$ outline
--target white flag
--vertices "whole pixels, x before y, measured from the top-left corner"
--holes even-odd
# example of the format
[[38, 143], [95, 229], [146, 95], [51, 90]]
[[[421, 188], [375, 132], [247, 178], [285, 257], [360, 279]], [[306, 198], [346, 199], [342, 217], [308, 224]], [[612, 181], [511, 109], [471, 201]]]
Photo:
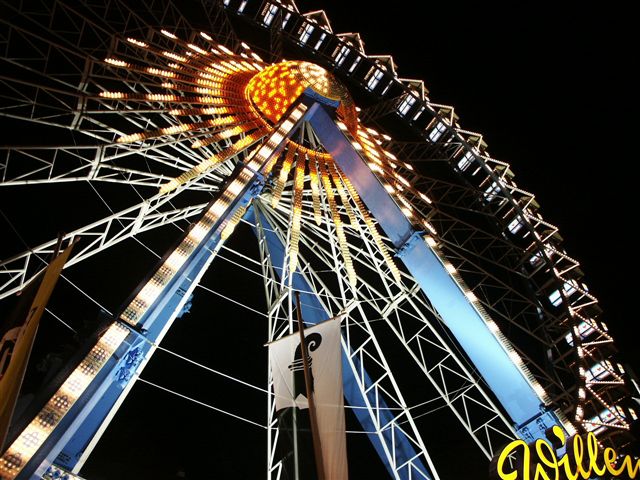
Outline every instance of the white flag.
[[[348, 478], [343, 390], [342, 385], [341, 343], [340, 324], [342, 317], [336, 317], [305, 330], [305, 339], [310, 359], [310, 373], [322, 454], [324, 470], [326, 480], [344, 480]], [[269, 355], [274, 385], [276, 411], [289, 407], [308, 408], [299, 332], [269, 344]]]

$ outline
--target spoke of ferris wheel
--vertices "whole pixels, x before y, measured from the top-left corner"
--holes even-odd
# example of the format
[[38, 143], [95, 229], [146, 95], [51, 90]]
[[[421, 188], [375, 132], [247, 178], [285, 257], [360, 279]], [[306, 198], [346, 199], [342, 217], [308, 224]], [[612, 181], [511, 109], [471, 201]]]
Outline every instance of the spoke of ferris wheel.
[[[61, 104], [64, 108], [53, 106], [54, 110], [60, 111], [60, 122], [56, 123], [56, 116], [49, 113], [52, 105], [46, 105], [47, 116], [40, 118], [33, 115], [33, 108], [28, 108], [25, 115], [15, 111], [20, 105], [14, 105], [5, 111], [4, 115], [14, 118], [70, 129], [98, 139], [107, 144], [111, 144], [115, 132], [121, 133], [98, 119], [97, 114], [89, 117], [81, 108], [74, 105], [65, 105], [65, 99], [55, 96], [68, 95], [82, 100], [85, 93], [77, 91], [64, 91], [47, 86], [41, 88], [53, 97], [48, 103]], [[146, 158], [183, 171], [193, 168], [193, 163], [184, 161], [189, 158], [197, 164], [202, 161], [202, 154], [210, 155], [212, 151], [218, 151], [223, 147], [213, 144], [198, 151], [185, 144], [185, 136], [161, 141], [154, 140], [147, 141], [139, 148], [124, 147], [121, 151], [141, 154], [148, 151]], [[158, 186], [158, 177], [135, 170], [125, 169], [121, 166], [107, 167], [108, 162], [121, 156], [104, 156], [104, 150], [99, 150], [94, 158], [82, 160], [90, 164], [86, 177], [75, 175], [82, 167], [73, 169], [69, 172], [57, 173], [57, 179], [73, 180], [96, 179], [113, 182], [117, 182], [116, 175], [109, 175], [109, 171], [121, 172], [134, 177], [138, 176], [151, 177], [148, 181], [133, 180], [142, 185]], [[130, 110], [130, 106], [124, 105], [124, 114], [118, 113], [121, 119], [132, 124], [138, 129], [153, 127], [158, 128], [157, 119], [162, 119], [170, 124], [175, 124], [175, 120], [162, 110], [154, 110], [154, 116], [142, 115], [138, 112]], [[35, 170], [24, 172], [16, 178], [7, 178], [8, 154], [4, 165], [0, 165], [0, 169], [4, 170], [3, 179], [5, 184], [20, 184], [26, 181], [51, 180], [49, 176], [42, 178], [37, 175], [48, 173], [54, 165], [49, 159], [41, 159], [44, 165], [36, 165]], [[100, 100], [96, 99], [106, 110], [102, 113], [114, 113], [116, 107]], [[190, 138], [207, 137], [208, 133], [192, 134]], [[75, 116], [75, 120], [68, 124], [69, 112]], [[223, 139], [220, 143], [225, 146], [229, 146], [229, 139]], [[204, 172], [199, 177], [211, 177], [211, 172]], [[36, 105], [29, 100], [24, 106], [31, 107]], [[106, 170], [106, 175], [100, 176], [101, 170]], [[63, 83], [66, 88], [76, 88]], [[90, 128], [98, 126], [97, 130]], [[79, 128], [81, 122], [83, 128]]]
[[[92, 173], [87, 175], [95, 174], [95, 168], [116, 160], [132, 155], [144, 155], [144, 158], [178, 170], [184, 171], [193, 167], [193, 163], [199, 163], [207, 153], [220, 148], [212, 145], [207, 149], [203, 149], [201, 153], [187, 145], [184, 137], [174, 137], [164, 138], [160, 141], [156, 140], [150, 140], [136, 146], [113, 143], [114, 134], [121, 134], [105, 125], [101, 125], [104, 129], [104, 133], [99, 135], [86, 129], [78, 133], [98, 139], [104, 145], [100, 147], [88, 146], [64, 146], [12, 147], [20, 151], [46, 151], [58, 149], [88, 164], [92, 169]], [[18, 179], [7, 178], [7, 168], [9, 164], [8, 153], [0, 165], [0, 170], [4, 170], [3, 181], [20, 180], [44, 171], [41, 165], [36, 165], [35, 171], [23, 173]], [[145, 117], [137, 121], [130, 115], [122, 115], [123, 119], [133, 123], [139, 129], [143, 124], [154, 125], [152, 121]], [[36, 158], [41, 164], [53, 166], [52, 160], [45, 158], [41, 159]], [[83, 156], [80, 152], [96, 149], [96, 154], [92, 156]], [[95, 123], [96, 119], [85, 117], [84, 120]], [[217, 178], [213, 174], [207, 173], [206, 177]], [[206, 134], [197, 134], [190, 138], [197, 138]], [[115, 152], [107, 154], [106, 149], [111, 149]], [[225, 140], [221, 143], [226, 146], [229, 142]], [[64, 172], [57, 175], [64, 177]], [[69, 127], [62, 124], [63, 129]]]
[[[480, 428], [499, 428], [504, 437], [499, 440], [513, 439], [515, 435], [508, 422], [488, 397], [479, 383], [453, 352], [448, 347], [438, 332], [434, 330], [432, 324], [424, 315], [423, 311], [428, 311], [433, 315], [437, 315], [423, 297], [417, 294], [420, 288], [415, 283], [411, 289], [404, 288], [396, 297], [385, 306], [378, 307], [378, 311], [382, 318], [386, 318], [389, 325], [437, 390], [466, 428], [474, 437], [486, 455], [490, 458], [494, 453], [480, 442], [475, 432]], [[469, 416], [464, 400], [466, 393], [455, 388], [456, 397], [452, 398], [450, 388], [444, 380], [445, 372], [464, 380], [467, 384], [466, 391], [475, 389], [482, 395], [479, 400], [469, 396], [470, 400], [482, 406], [492, 413], [492, 418], [487, 422], [476, 427], [471, 426], [472, 420]], [[421, 343], [428, 343], [446, 354], [435, 366], [426, 366], [426, 360]], [[418, 330], [410, 335], [406, 331], [406, 318], [403, 322], [400, 317], [400, 311], [405, 315], [409, 315], [423, 324]], [[379, 267], [385, 263], [380, 258], [378, 262], [371, 262], [377, 269], [377, 273], [381, 279], [385, 280], [385, 286], [393, 283], [393, 279]], [[368, 254], [365, 258], [374, 259], [376, 253], [369, 242], [365, 242]], [[461, 411], [455, 407], [454, 402], [462, 397], [463, 405]], [[405, 302], [411, 307], [411, 313], [401, 305]], [[489, 425], [493, 419], [499, 420], [495, 425]], [[428, 359], [433, 365], [434, 359], [431, 355]], [[422, 308], [417, 307], [416, 303], [422, 303]], [[416, 343], [417, 347], [411, 348], [412, 343]], [[442, 384], [438, 383], [437, 379], [442, 379]]]
[[[9, 149], [0, 149], [0, 173], [0, 186], [84, 181], [88, 180], [128, 184], [158, 188], [173, 177], [121, 166], [111, 163], [112, 161], [132, 155], [140, 155], [140, 151], [125, 149], [113, 155], [105, 155], [105, 147], [90, 147], [13, 147]], [[213, 170], [191, 185], [191, 190], [216, 191], [223, 177]], [[153, 157], [160, 154], [156, 148], [152, 155], [147, 155], [143, 158], [166, 164], [171, 162], [171, 167], [183, 172], [191, 168], [191, 164], [178, 165], [176, 158], [167, 153], [168, 161]], [[24, 168], [25, 159], [35, 165], [30, 170], [10, 177], [9, 172], [15, 162]], [[85, 164], [63, 171], [57, 165], [69, 159], [79, 160]], [[218, 170], [222, 170], [222, 163]]]
[[[512, 302], [519, 302], [522, 304], [536, 306], [531, 299], [516, 291], [497, 276], [488, 272], [473, 260], [473, 256], [469, 255], [464, 255], [455, 250], [447, 250], [450, 254], [449, 259], [454, 263], [457, 258], [463, 267], [456, 266], [459, 270], [463, 271], [470, 268], [482, 276], [482, 280], [478, 282], [486, 287], [495, 288], [513, 294], [514, 299], [508, 298]], [[545, 337], [540, 337], [534, 330], [516, 320], [515, 315], [508, 315], [502, 310], [495, 305], [482, 301], [482, 305], [495, 316], [509, 323], [523, 332], [539, 343], [548, 346], [549, 339]], [[514, 309], [509, 310], [505, 308], [505, 311], [512, 312]]]
[[[412, 182], [416, 187], [416, 191], [426, 194], [426, 198], [438, 198], [437, 205], [431, 204], [425, 205], [425, 197], [416, 196], [413, 190], [405, 191], [406, 198], [428, 219], [433, 222], [439, 222], [436, 230], [441, 234], [452, 228], [465, 229], [466, 236], [482, 236], [486, 240], [490, 240], [497, 251], [505, 251], [512, 252], [517, 249], [513, 242], [503, 236], [485, 230], [480, 226], [472, 224], [463, 220], [464, 215], [454, 216], [446, 210], [452, 208], [463, 213], [469, 210], [488, 216], [488, 212], [483, 212], [477, 203], [479, 189], [455, 185], [439, 179], [435, 179], [413, 172], [408, 172], [407, 177], [412, 178]], [[487, 247], [482, 260], [502, 269], [507, 269], [515, 275], [528, 279], [530, 275], [511, 267], [509, 263], [505, 263], [503, 256], [493, 257], [494, 250]], [[450, 244], [467, 253], [472, 254], [463, 244], [455, 244], [442, 235], [441, 241], [445, 244]], [[472, 208], [460, 204], [460, 198], [468, 197], [476, 206]], [[513, 254], [516, 261], [522, 259], [523, 250], [520, 246], [518, 255]], [[522, 301], [531, 302], [529, 298], [523, 295], [519, 294]], [[429, 209], [420, 209], [421, 204]]]
[[[432, 309], [421, 296], [415, 295], [419, 288], [416, 284], [410, 289], [401, 285], [401, 291], [386, 303], [372, 302], [368, 298], [389, 298], [390, 291], [389, 285], [395, 284], [394, 279], [385, 268], [384, 258], [376, 258], [376, 252], [369, 242], [365, 241], [367, 255], [353, 256], [362, 265], [369, 262], [369, 267], [374, 266], [377, 274], [384, 282], [387, 289], [387, 296], [362, 279], [358, 291], [358, 303], [367, 303], [376, 310], [380, 317], [385, 318], [394, 333], [422, 371], [488, 458], [506, 441], [516, 436], [508, 421], [485, 392], [484, 387], [470, 372], [470, 367], [465, 366], [456, 350], [451, 348], [434, 328], [422, 312], [427, 311], [435, 315]], [[306, 243], [317, 258], [329, 267], [335, 268], [332, 252], [327, 252], [320, 243], [303, 236], [301, 242]], [[273, 218], [272, 225], [278, 223], [284, 226], [286, 220], [278, 213]], [[409, 316], [419, 325], [409, 332], [406, 323]], [[459, 383], [462, 379], [467, 387], [465, 391], [460, 391]], [[436, 358], [434, 348], [436, 352], [441, 352], [441, 356]], [[424, 356], [428, 346], [429, 356]], [[451, 396], [453, 390], [457, 395]], [[404, 302], [409, 308], [403, 307]], [[470, 414], [473, 409], [475, 416]]]
[[[114, 135], [122, 135], [121, 131], [105, 126], [105, 133], [101, 136], [93, 135], [111, 148], [115, 148], [117, 152], [123, 151], [125, 156], [132, 153], [144, 153], [151, 156], [153, 160], [160, 162], [164, 165], [187, 169], [193, 166], [193, 162], [198, 163], [203, 160], [203, 155], [209, 155], [222, 149], [220, 144], [226, 147], [231, 143], [226, 138], [220, 142], [212, 144], [206, 148], [200, 149], [191, 148], [191, 144], [187, 145], [187, 140], [205, 137], [207, 133], [194, 134], [189, 137], [181, 136], [158, 137], [149, 139], [138, 145], [130, 145], [114, 142]], [[124, 115], [122, 117], [139, 129], [143, 129], [147, 126], [156, 128], [158, 124], [148, 117], [141, 117], [138, 122], [132, 115]], [[176, 123], [169, 117], [165, 117], [166, 122], [172, 126]], [[82, 118], [89, 122], [96, 123], [96, 119], [91, 117]], [[88, 133], [85, 129], [82, 133]], [[229, 128], [234, 126], [230, 123]], [[186, 161], [191, 158], [191, 162]]]
[[[343, 350], [348, 353], [348, 361], [368, 409], [371, 420], [375, 426], [375, 432], [385, 450], [388, 462], [397, 472], [406, 467], [420, 478], [432, 478], [421, 472], [420, 467], [407, 465], [418, 459], [427, 463], [429, 470], [435, 479], [439, 478], [407, 406], [371, 327], [365, 322], [347, 322], [347, 330], [355, 329], [364, 331], [368, 338], [356, 348], [343, 342]], [[267, 305], [270, 313], [282, 310], [281, 318], [289, 319], [292, 311], [290, 280], [275, 278], [268, 283], [272, 290], [268, 298], [275, 300], [273, 305]], [[387, 431], [395, 432], [406, 437], [417, 450], [416, 456], [408, 460], [406, 464], [398, 465], [396, 461], [396, 453], [393, 449], [395, 445], [389, 445], [384, 436]], [[344, 311], [347, 306], [360, 310], [360, 315], [365, 318], [360, 306], [344, 296], [350, 288], [338, 275], [338, 280], [342, 284], [341, 295], [333, 300], [333, 309], [324, 307], [324, 309], [330, 316], [332, 311]], [[383, 421], [376, 412], [377, 400], [375, 404], [370, 401], [370, 396], [377, 399], [385, 398], [395, 406], [399, 407], [398, 414]], [[299, 271], [295, 273], [308, 277], [316, 277], [311, 285], [320, 286], [320, 291], [328, 290], [304, 258], [300, 258]], [[279, 329], [276, 324], [272, 323], [270, 334], [276, 337], [289, 332], [289, 322], [284, 321]], [[382, 374], [376, 378], [369, 379], [365, 371], [367, 364], [372, 364], [382, 369]], [[275, 233], [285, 242], [288, 234], [277, 227]], [[265, 244], [264, 235], [258, 227], [260, 243]], [[332, 242], [335, 258], [339, 258], [335, 241]], [[272, 266], [265, 269], [265, 275], [269, 272], [274, 273], [276, 269]], [[268, 425], [273, 426], [273, 413], [271, 409]], [[285, 260], [282, 270], [286, 272], [288, 261], [285, 254]], [[268, 212], [257, 207], [265, 217], [269, 218]], [[409, 429], [401, 426], [406, 423]], [[274, 466], [270, 464], [272, 471]]]
[[[334, 304], [343, 305], [347, 302], [353, 305], [359, 311], [362, 322], [357, 324], [364, 331], [366, 326], [366, 332], [370, 339], [373, 334], [368, 319], [362, 310], [362, 306], [366, 301], [362, 296], [362, 290], [368, 287], [368, 283], [361, 281], [357, 289], [349, 288], [346, 282], [340, 281], [340, 288], [342, 299], [334, 299]], [[334, 269], [341, 281], [345, 273], [340, 263], [336, 261], [336, 257], [337, 249], [334, 241], [331, 245], [333, 256], [332, 261]], [[362, 351], [369, 355], [369, 351], [363, 349], [367, 342], [363, 342], [356, 351]], [[411, 427], [416, 428], [412, 418], [410, 418], [404, 421], [411, 424]], [[327, 233], [331, 236], [331, 227], [326, 221]], [[344, 296], [351, 292], [352, 299], [348, 300]], [[389, 366], [385, 364], [384, 371], [390, 373]], [[347, 338], [353, 337], [348, 329]], [[387, 395], [391, 395], [388, 389], [384, 390]], [[373, 339], [378, 349], [377, 340]], [[378, 291], [373, 294], [382, 295]], [[390, 293], [388, 287], [386, 292]], [[428, 463], [430, 463], [428, 457], [427, 458]], [[384, 274], [383, 275], [379, 278], [383, 278]], [[362, 357], [359, 358], [362, 362]]]
[[[82, 227], [65, 235], [63, 239], [70, 239], [80, 237], [86, 240], [80, 243], [67, 263], [65, 268], [79, 262], [137, 234], [157, 228], [199, 215], [207, 205], [202, 204], [162, 211], [159, 208], [168, 203], [184, 189], [189, 187], [186, 185], [168, 194], [158, 194], [138, 204]], [[19, 290], [45, 266], [44, 260], [52, 254], [58, 241], [54, 239], [30, 250], [14, 256], [0, 262], [0, 298], [3, 298]]]
[[[86, 125], [80, 130], [67, 124], [58, 124], [49, 119], [38, 119], [31, 117], [4, 113], [5, 116], [59, 127], [72, 130], [87, 136], [94, 137], [106, 145], [102, 148], [116, 148], [116, 155], [105, 155], [104, 150], [99, 150], [94, 157], [81, 160], [92, 165], [91, 172], [87, 174], [89, 179], [96, 174], [96, 168], [107, 162], [133, 154], [140, 154], [147, 153], [146, 158], [183, 171], [193, 167], [193, 162], [198, 163], [202, 160], [203, 154], [221, 149], [214, 144], [200, 152], [185, 143], [186, 137], [164, 138], [160, 141], [154, 140], [146, 141], [140, 146], [121, 145], [112, 143], [114, 134], [121, 134], [120, 130], [115, 130], [94, 117], [86, 117], [86, 112], [76, 111], [80, 118], [80, 122], [88, 122], [101, 128], [97, 131], [93, 130]], [[138, 116], [120, 112], [119, 116], [125, 121], [132, 123], [136, 128], [141, 129], [158, 126], [157, 122], [149, 116]], [[3, 181], [7, 184], [11, 179], [18, 183], [23, 179], [45, 171], [41, 165], [36, 166], [35, 171], [23, 173], [19, 178], [15, 179], [6, 178], [9, 156], [0, 165], [0, 170], [4, 170]], [[174, 124], [176, 120], [159, 110], [155, 115], [170, 124]], [[21, 147], [20, 150], [48, 150], [55, 147]], [[113, 106], [106, 105], [108, 114], [117, 112]], [[206, 136], [207, 132], [191, 135], [190, 139]], [[85, 147], [67, 147], [67, 150], [81, 150]], [[50, 164], [51, 160], [44, 159], [40, 160], [46, 165]], [[221, 143], [228, 147], [228, 140], [224, 139]], [[64, 111], [65, 118], [69, 116], [69, 111]], [[184, 160], [191, 159], [191, 163]], [[76, 110], [71, 108], [72, 113]], [[77, 168], [70, 173], [76, 172]], [[57, 176], [66, 175], [62, 173]]]
[[[143, 17], [139, 8], [134, 9], [125, 1], [114, 1], [94, 7], [103, 9], [105, 19], [96, 14], [90, 17], [85, 16], [75, 3], [56, 0], [47, 4], [49, 16], [53, 16], [54, 12], [65, 16], [79, 31], [90, 30], [99, 38], [109, 39], [114, 35], [124, 31], [131, 32], [135, 29], [141, 30], [141, 33], [147, 33], [150, 24], [160, 24], [167, 15], [174, 20], [176, 28], [182, 28], [188, 31], [197, 31], [177, 7], [168, 2], [147, 7]], [[48, 43], [58, 49], [72, 55], [81, 50], [78, 46], [58, 32], [49, 30], [46, 37], [36, 30], [37, 33], [25, 31], [20, 25], [14, 25], [9, 21], [13, 16], [27, 18], [33, 15], [32, 8], [19, 2], [8, 2], [2, 7], [7, 9], [7, 14], [2, 18], [3, 22], [18, 32]], [[119, 16], [122, 22], [127, 22], [127, 26], [120, 24], [113, 25], [106, 20], [110, 13]], [[157, 11], [158, 6], [164, 11]], [[201, 20], [208, 20], [207, 16]], [[106, 40], [104, 47], [108, 46]], [[145, 2], [137, 2], [141, 5]], [[82, 41], [78, 37], [78, 42]]]

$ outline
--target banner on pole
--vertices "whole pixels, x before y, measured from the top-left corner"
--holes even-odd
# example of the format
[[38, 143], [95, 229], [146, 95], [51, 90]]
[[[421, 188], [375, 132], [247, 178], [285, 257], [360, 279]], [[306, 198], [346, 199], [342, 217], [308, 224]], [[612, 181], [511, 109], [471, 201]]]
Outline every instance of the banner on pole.
[[[314, 400], [325, 475], [327, 480], [348, 479], [343, 388], [342, 383], [341, 341], [340, 324], [342, 317], [337, 317], [305, 329], [305, 341], [310, 358], [311, 388]], [[276, 412], [289, 408], [308, 409], [300, 337], [298, 333], [283, 338], [269, 344], [269, 355], [274, 387]]]

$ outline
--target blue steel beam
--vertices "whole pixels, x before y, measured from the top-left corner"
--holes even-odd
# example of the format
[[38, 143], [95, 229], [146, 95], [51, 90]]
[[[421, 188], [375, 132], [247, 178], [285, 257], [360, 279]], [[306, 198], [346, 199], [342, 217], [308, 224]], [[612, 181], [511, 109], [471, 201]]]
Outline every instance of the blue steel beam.
[[168, 285], [160, 298], [142, 319], [140, 328], [132, 331], [132, 340], [126, 352], [111, 372], [106, 388], [98, 399], [83, 423], [73, 434], [53, 463], [68, 470], [73, 470], [80, 459], [84, 457], [87, 448], [98, 432], [102, 430], [106, 419], [110, 419], [115, 414], [114, 407], [118, 408], [134, 382], [136, 373], [141, 370], [154, 352], [155, 347], [162, 339], [175, 320], [181, 316], [185, 305], [222, 244], [220, 240], [220, 230], [225, 219], [232, 215], [234, 211], [249, 200], [252, 194], [248, 193], [235, 205], [231, 206], [229, 212], [212, 229], [212, 234], [199, 245], [187, 263]]
[[79, 469], [89, 453], [88, 449], [102, 432], [133, 385], [137, 373], [141, 371], [154, 352], [155, 348], [173, 323], [181, 314], [185, 305], [222, 244], [220, 234], [226, 221], [235, 211], [248, 203], [260, 191], [254, 187], [262, 179], [255, 173], [255, 182], [247, 187], [231, 204], [228, 209], [212, 227], [209, 233], [197, 247], [183, 266], [165, 288], [162, 294], [145, 314], [136, 328], [120, 322], [131, 330], [125, 341], [91, 383], [89, 387], [66, 415], [18, 478], [40, 478], [51, 463], [70, 471]]
[[[345, 399], [350, 406], [357, 407], [352, 410], [365, 432], [375, 432], [377, 428], [368, 411], [367, 404], [378, 405], [379, 409], [376, 413], [379, 423], [385, 425], [393, 421], [393, 416], [384, 399], [377, 397], [375, 389], [371, 388], [373, 384], [368, 374], [361, 366], [359, 359], [355, 356], [351, 358], [356, 371], [363, 372], [365, 390], [368, 391], [366, 399], [360, 388], [349, 360], [348, 352], [342, 351], [342, 362], [343, 386]], [[427, 478], [433, 478], [420, 460], [416, 459], [416, 452], [405, 434], [399, 430], [385, 429], [382, 434], [387, 448], [395, 456], [396, 464], [403, 466], [395, 471], [388, 459], [382, 442], [377, 434], [368, 433], [368, 437], [392, 478], [409, 479], [421, 478], [416, 476], [415, 470], [419, 470]], [[332, 316], [320, 302], [312, 287], [301, 273], [298, 267], [292, 278], [292, 289], [300, 292], [302, 315], [306, 323], [315, 324], [326, 320]], [[285, 255], [285, 247], [267, 218], [258, 212], [259, 222], [268, 227], [263, 230], [271, 260], [272, 265], [284, 265]], [[252, 206], [247, 212], [246, 216], [252, 224], [256, 225], [256, 212]]]
[[[117, 319], [120, 324], [129, 329], [128, 335], [106, 362], [37, 450], [29, 459], [18, 475], [18, 479], [41, 478], [51, 464], [56, 464], [68, 470], [77, 470], [112, 417], [135, 381], [135, 376], [144, 366], [154, 351], [154, 345], [160, 341], [175, 319], [180, 315], [192, 292], [221, 246], [220, 234], [236, 210], [246, 205], [260, 192], [264, 177], [262, 171], [272, 158], [281, 152], [288, 138], [318, 105], [314, 104], [309, 107], [304, 105], [290, 109], [290, 114], [284, 117], [254, 156], [245, 163], [239, 163], [227, 182], [209, 208], [226, 195], [230, 200], [201, 241], [134, 327]], [[234, 181], [242, 178], [242, 189], [235, 191]], [[161, 266], [171, 252], [160, 261]], [[147, 283], [143, 282], [140, 289]]]
[[563, 425], [554, 413], [546, 410], [532, 385], [518, 366], [514, 364], [508, 353], [491, 331], [483, 318], [462, 289], [446, 269], [439, 257], [422, 237], [422, 232], [416, 230], [378, 179], [353, 147], [350, 141], [338, 127], [332, 115], [323, 109], [317, 109], [309, 120], [320, 142], [350, 180], [365, 204], [398, 251], [398, 255], [424, 292], [513, 421], [516, 429], [523, 438], [544, 438], [544, 430], [554, 424]]

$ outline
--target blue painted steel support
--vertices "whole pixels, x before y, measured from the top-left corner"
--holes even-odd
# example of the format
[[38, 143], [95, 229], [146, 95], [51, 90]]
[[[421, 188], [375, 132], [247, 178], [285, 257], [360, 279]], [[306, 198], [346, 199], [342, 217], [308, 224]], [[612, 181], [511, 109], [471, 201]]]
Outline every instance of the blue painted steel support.
[[230, 208], [228, 213], [212, 229], [212, 233], [199, 245], [181, 271], [176, 274], [156, 303], [149, 309], [140, 322], [141, 328], [132, 331], [129, 337], [134, 337], [127, 349], [120, 357], [120, 361], [110, 369], [110, 375], [106, 380], [107, 384], [100, 397], [95, 399], [90, 413], [69, 439], [53, 463], [69, 470], [73, 470], [82, 455], [106, 419], [110, 417], [112, 409], [119, 406], [135, 379], [135, 375], [150, 358], [153, 353], [154, 345], [159, 343], [166, 332], [182, 312], [184, 304], [189, 300], [191, 293], [210, 264], [221, 245], [219, 232], [223, 221], [248, 200], [247, 195]]
[[131, 333], [65, 417], [31, 461], [32, 468], [25, 467], [18, 478], [31, 478], [32, 473], [39, 479], [51, 462], [71, 472], [83, 457], [87, 448], [113, 415], [134, 383], [136, 375], [153, 354], [155, 344], [159, 343], [172, 324], [181, 314], [192, 293], [221, 246], [220, 233], [226, 220], [239, 208], [246, 205], [260, 191], [254, 187], [264, 180], [256, 173], [254, 183], [249, 185], [235, 199], [198, 246], [187, 261], [165, 288], [162, 294], [141, 319], [137, 328], [130, 327]]
[[[113, 356], [119, 360], [112, 368], [106, 368], [107, 374], [103, 380], [102, 395], [90, 395], [98, 401], [87, 402], [87, 408], [90, 412], [76, 430], [75, 434], [70, 437], [63, 449], [54, 460], [55, 464], [69, 471], [75, 467], [91, 441], [102, 425], [105, 418], [108, 418], [113, 405], [121, 403], [124, 399], [124, 392], [138, 367], [148, 354], [151, 345], [142, 335], [132, 330], [127, 339], [126, 346], [121, 355]], [[81, 419], [78, 414], [77, 420]]]
[[416, 242], [416, 236], [420, 235], [405, 216], [399, 207], [335, 123], [334, 117], [323, 109], [317, 109], [311, 117], [310, 122], [319, 140], [350, 180], [366, 205], [397, 250], [401, 252], [401, 259], [420, 286], [512, 419], [522, 438], [544, 438], [544, 429], [554, 424], [562, 425], [553, 413], [546, 411], [534, 389], [522, 372], [513, 362], [504, 348], [490, 330], [482, 317], [460, 287], [448, 272], [439, 257], [422, 238]]
[[126, 338], [95, 377], [83, 394], [57, 425], [54, 431], [18, 475], [17, 479], [40, 479], [47, 469], [57, 456], [64, 457], [63, 465], [74, 464], [80, 456], [66, 454], [61, 456], [62, 447], [66, 444], [74, 441], [75, 437], [83, 426], [95, 424], [99, 417], [94, 412], [100, 412], [104, 410], [103, 406], [114, 400], [114, 391], [113, 386], [118, 383], [115, 375], [126, 360], [129, 352], [139, 345], [140, 336], [137, 332], [131, 331]]
[[[304, 116], [293, 123], [294, 127], [280, 136], [272, 151], [256, 171], [243, 163], [238, 164], [220, 194], [242, 173], [249, 174], [250, 179], [237, 195], [230, 195], [231, 200], [228, 206], [157, 299], [146, 312], [135, 327], [126, 326], [132, 331], [107, 362], [20, 473], [18, 479], [40, 478], [52, 463], [72, 471], [83, 458], [94, 437], [99, 436], [119, 407], [133, 384], [135, 376], [150, 358], [154, 350], [153, 345], [159, 343], [175, 319], [182, 314], [192, 292], [221, 246], [220, 234], [226, 222], [238, 208], [245, 206], [260, 192], [264, 177], [261, 171], [271, 158], [281, 152], [288, 138], [304, 120]], [[317, 103], [307, 109], [307, 116], [318, 108]], [[160, 263], [171, 254], [169, 251]], [[288, 120], [286, 115], [281, 122]], [[274, 132], [280, 128], [276, 125]]]
[[[381, 441], [376, 434], [368, 434], [369, 438], [392, 478], [397, 474], [399, 478], [408, 480], [416, 477], [416, 473], [410, 471], [410, 463], [413, 463], [413, 468], [418, 469], [431, 479], [429, 472], [420, 461], [415, 459], [416, 451], [403, 433], [397, 429], [393, 434], [392, 429], [387, 429], [382, 433], [388, 449], [394, 453], [396, 460], [396, 465], [405, 465], [395, 473], [387, 458]], [[342, 358], [343, 382], [344, 395], [349, 405], [355, 407], [353, 411], [364, 431], [372, 432], [376, 430], [376, 426], [372, 420], [366, 407], [367, 403], [354, 375], [347, 353], [343, 351]], [[315, 324], [330, 318], [331, 314], [325, 310], [315, 294], [306, 292], [313, 292], [313, 289], [297, 269], [292, 279], [292, 288], [300, 293], [303, 318], [306, 323]], [[260, 222], [265, 225], [264, 234], [273, 265], [284, 265], [285, 253], [285, 248], [269, 221], [263, 215], [259, 215]], [[368, 392], [367, 397], [370, 405], [379, 405], [380, 409], [377, 413], [380, 424], [388, 424], [393, 418], [393, 414], [388, 410], [384, 399], [376, 397], [376, 392], [371, 387], [373, 382], [364, 370], [364, 387]], [[255, 211], [252, 207], [246, 214], [251, 223], [255, 224]], [[358, 372], [363, 370], [357, 357], [351, 358]]]

